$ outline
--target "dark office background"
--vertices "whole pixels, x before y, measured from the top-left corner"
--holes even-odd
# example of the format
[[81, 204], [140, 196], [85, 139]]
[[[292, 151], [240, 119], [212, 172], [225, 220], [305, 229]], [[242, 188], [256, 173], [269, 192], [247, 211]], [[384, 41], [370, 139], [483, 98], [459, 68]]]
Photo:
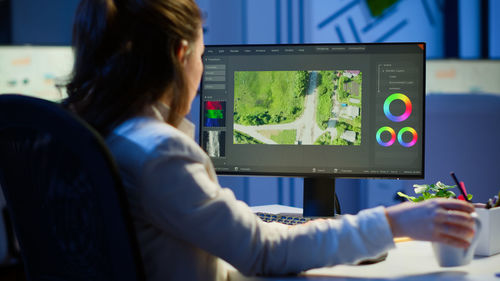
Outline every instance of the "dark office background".
[[[492, 0], [390, 0], [384, 1], [360, 0], [197, 0], [205, 16], [205, 44], [287, 43], [328, 42], [338, 43], [349, 42], [427, 41], [427, 55], [429, 59], [445, 59], [488, 60], [500, 58], [500, 20], [493, 16], [500, 13], [500, 1]], [[72, 20], [79, 0], [0, 0], [0, 45], [71, 45]], [[231, 187], [237, 196], [251, 205], [273, 204], [277, 203], [301, 207], [302, 179], [287, 178], [220, 177], [221, 185]], [[387, 204], [398, 202], [393, 197], [394, 191], [407, 189], [412, 184], [402, 181], [380, 180], [338, 179], [337, 189], [345, 212], [353, 213], [376, 204]], [[388, 200], [371, 200], [380, 190]], [[198, 113], [196, 103], [190, 117], [198, 123]]]
[[[205, 39], [207, 44], [285, 43], [324, 42], [379, 42], [402, 41], [426, 41], [428, 45], [428, 58], [464, 58], [468, 59], [487, 58], [500, 58], [500, 21], [493, 16], [500, 9], [498, 1], [490, 0], [467, 1], [463, 0], [389, 0], [385, 1], [363, 0], [231, 0], [197, 0], [205, 15]], [[79, 0], [53, 0], [49, 2], [32, 0], [0, 0], [0, 40], [1, 44], [66, 45], [71, 43], [72, 20]]]

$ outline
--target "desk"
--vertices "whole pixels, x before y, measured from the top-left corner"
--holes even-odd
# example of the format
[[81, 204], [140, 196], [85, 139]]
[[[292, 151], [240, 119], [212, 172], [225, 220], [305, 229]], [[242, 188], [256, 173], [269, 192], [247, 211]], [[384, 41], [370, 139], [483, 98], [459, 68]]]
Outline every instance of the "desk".
[[[430, 243], [421, 241], [410, 241], [404, 242], [396, 243], [396, 248], [389, 251], [389, 255], [385, 261], [376, 264], [356, 266], [350, 265], [341, 265], [310, 270], [296, 276], [270, 277], [245, 277], [240, 273], [233, 269], [229, 269], [229, 276], [231, 281], [259, 281], [268, 280], [272, 281], [289, 280], [319, 280], [356, 281], [364, 281], [373, 280], [380, 281], [384, 280], [401, 281], [421, 281], [434, 280], [457, 281], [473, 280], [476, 281], [500, 281], [500, 277], [496, 277], [495, 274], [500, 272], [500, 254], [495, 255], [488, 257], [482, 257], [476, 256], [470, 264], [464, 266], [447, 268], [440, 267], [435, 259]], [[263, 208], [257, 208], [259, 211]], [[285, 209], [289, 211], [293, 209]]]

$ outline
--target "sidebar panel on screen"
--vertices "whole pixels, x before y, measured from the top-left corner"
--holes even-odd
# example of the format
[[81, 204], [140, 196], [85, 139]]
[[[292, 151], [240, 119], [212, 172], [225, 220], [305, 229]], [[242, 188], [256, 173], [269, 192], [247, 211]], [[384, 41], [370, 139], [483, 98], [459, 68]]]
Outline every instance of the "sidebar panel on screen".
[[[374, 56], [372, 67], [376, 70], [377, 79], [376, 84], [375, 127], [375, 145], [373, 159], [373, 167], [379, 167], [370, 173], [393, 174], [399, 174], [418, 175], [422, 172], [418, 168], [423, 165], [423, 122], [424, 108], [422, 91], [423, 79], [423, 62], [420, 56], [409, 53]], [[393, 163], [401, 163], [396, 168]]]
[[[202, 100], [202, 128], [204, 128], [202, 132], [202, 146], [210, 157], [224, 159], [226, 155], [226, 139], [227, 117], [227, 87], [226, 59], [222, 57], [204, 57], [204, 65], [205, 63], [202, 88], [203, 97]], [[209, 52], [213, 50], [206, 50]]]

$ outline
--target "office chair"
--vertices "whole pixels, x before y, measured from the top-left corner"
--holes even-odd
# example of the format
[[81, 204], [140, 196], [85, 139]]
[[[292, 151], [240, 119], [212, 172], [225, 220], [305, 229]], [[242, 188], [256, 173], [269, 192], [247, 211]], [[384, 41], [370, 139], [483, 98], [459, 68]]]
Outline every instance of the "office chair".
[[55, 103], [36, 98], [18, 95], [0, 95], [0, 181], [18, 240], [28, 280], [145, 280], [144, 270], [123, 187], [113, 159], [101, 137], [81, 120]]

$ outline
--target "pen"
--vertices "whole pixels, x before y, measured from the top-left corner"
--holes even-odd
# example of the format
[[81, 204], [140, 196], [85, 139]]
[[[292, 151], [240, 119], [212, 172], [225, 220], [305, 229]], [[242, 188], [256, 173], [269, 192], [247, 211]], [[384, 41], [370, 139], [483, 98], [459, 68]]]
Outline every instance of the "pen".
[[458, 180], [454, 172], [451, 172], [450, 174], [453, 179], [461, 192], [464, 198], [467, 202], [471, 202], [468, 198], [467, 194], [463, 187]]

